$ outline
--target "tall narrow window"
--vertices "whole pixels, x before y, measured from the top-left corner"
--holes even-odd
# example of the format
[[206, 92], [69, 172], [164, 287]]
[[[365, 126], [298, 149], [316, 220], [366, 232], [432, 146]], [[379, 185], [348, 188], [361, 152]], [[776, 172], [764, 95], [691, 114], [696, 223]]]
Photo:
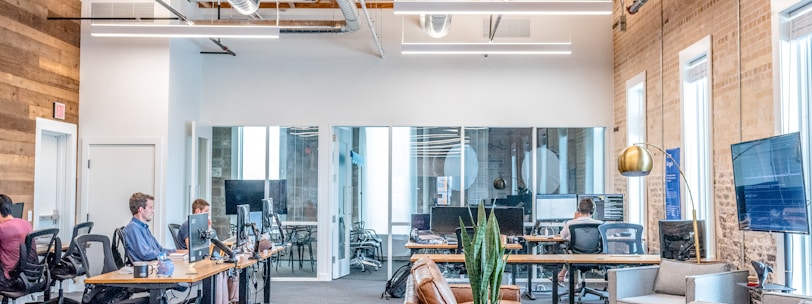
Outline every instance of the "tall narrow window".
[[[642, 143], [646, 142], [646, 99], [645, 80], [646, 74], [643, 72], [627, 80], [626, 84], [627, 104], [626, 112], [627, 132], [627, 146], [637, 143]], [[627, 192], [628, 216], [627, 220], [631, 223], [641, 224], [645, 227], [646, 215], [645, 182], [645, 177], [629, 177], [627, 180]]]
[[682, 149], [681, 166], [686, 176], [688, 189], [683, 188], [683, 208], [685, 216], [691, 218], [691, 209], [696, 208], [697, 218], [705, 220], [706, 241], [702, 246], [706, 249], [707, 257], [715, 257], [715, 227], [713, 209], [713, 198], [711, 146], [711, 77], [711, 38], [707, 36], [688, 48], [680, 52], [681, 97], [682, 121]]
[[[806, 179], [806, 193], [810, 196], [810, 177], [812, 173], [809, 156], [812, 130], [808, 119], [812, 105], [812, 99], [809, 94], [812, 89], [812, 25], [812, 1], [805, 1], [806, 4], [790, 8], [781, 13], [781, 21], [780, 26], [782, 35], [779, 42], [780, 48], [780, 67], [781, 83], [780, 87], [781, 97], [781, 133], [800, 132], [802, 137], [804, 172]], [[787, 273], [785, 284], [796, 289], [799, 294], [809, 294], [812, 290], [812, 242], [809, 235], [793, 235], [786, 237], [787, 243], [784, 248], [790, 250], [779, 250], [778, 254], [784, 256]]]

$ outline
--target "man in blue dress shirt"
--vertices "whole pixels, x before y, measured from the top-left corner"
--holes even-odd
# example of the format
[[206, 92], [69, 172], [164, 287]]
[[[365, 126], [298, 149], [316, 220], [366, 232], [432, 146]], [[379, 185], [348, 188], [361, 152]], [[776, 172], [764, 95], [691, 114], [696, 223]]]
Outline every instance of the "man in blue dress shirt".
[[133, 194], [129, 200], [129, 207], [133, 217], [129, 223], [123, 229], [127, 250], [134, 261], [148, 261], [157, 260], [160, 253], [186, 252], [186, 250], [177, 250], [162, 247], [155, 238], [149, 229], [148, 223], [153, 219], [154, 213], [154, 197], [150, 195], [139, 192]]

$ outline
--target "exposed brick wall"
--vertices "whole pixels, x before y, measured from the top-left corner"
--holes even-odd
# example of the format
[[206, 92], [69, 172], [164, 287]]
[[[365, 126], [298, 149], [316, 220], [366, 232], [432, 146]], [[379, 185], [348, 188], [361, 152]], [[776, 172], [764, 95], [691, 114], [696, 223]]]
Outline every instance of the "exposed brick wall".
[[[701, 0], [649, 0], [636, 15], [627, 15], [627, 31], [614, 30], [614, 65], [615, 109], [613, 150], [616, 156], [626, 145], [626, 81], [641, 72], [646, 71], [647, 125], [647, 141], [665, 148], [679, 147], [681, 143], [679, 52], [710, 34], [712, 43], [712, 128], [713, 200], [716, 224], [715, 230], [717, 258], [731, 262], [738, 269], [751, 269], [750, 260], [764, 261], [774, 266], [776, 253], [774, 239], [767, 233], [741, 232], [737, 226], [735, 194], [733, 187], [730, 145], [739, 142], [774, 135], [775, 114], [773, 95], [770, 10], [770, 0], [741, 1]], [[657, 221], [664, 218], [663, 179], [663, 153], [653, 152], [655, 169], [647, 179], [648, 224], [648, 248], [656, 252], [659, 248]], [[626, 189], [626, 179], [615, 172], [613, 189], [623, 193]], [[618, 1], [615, 5], [614, 21], [619, 19], [621, 8]]]

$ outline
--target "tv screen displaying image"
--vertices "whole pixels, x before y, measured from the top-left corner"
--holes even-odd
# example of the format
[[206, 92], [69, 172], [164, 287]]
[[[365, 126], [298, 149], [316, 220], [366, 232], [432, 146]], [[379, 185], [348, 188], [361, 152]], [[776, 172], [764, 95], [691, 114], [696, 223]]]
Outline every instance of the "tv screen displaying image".
[[802, 156], [799, 132], [733, 144], [731, 148], [739, 227], [742, 230], [797, 233], [809, 234], [809, 224], [802, 165]]

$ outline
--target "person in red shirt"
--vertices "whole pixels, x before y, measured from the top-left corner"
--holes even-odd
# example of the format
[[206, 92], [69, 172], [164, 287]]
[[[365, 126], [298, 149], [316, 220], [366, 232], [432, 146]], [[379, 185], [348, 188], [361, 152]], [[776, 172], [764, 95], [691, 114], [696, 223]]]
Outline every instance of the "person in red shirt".
[[33, 231], [31, 224], [23, 219], [13, 218], [12, 213], [13, 202], [10, 197], [4, 194], [0, 194], [0, 262], [3, 272], [0, 276], [0, 290], [14, 290], [14, 283], [16, 279], [11, 277], [10, 272], [16, 267], [20, 257], [20, 245], [24, 243], [27, 235]]

